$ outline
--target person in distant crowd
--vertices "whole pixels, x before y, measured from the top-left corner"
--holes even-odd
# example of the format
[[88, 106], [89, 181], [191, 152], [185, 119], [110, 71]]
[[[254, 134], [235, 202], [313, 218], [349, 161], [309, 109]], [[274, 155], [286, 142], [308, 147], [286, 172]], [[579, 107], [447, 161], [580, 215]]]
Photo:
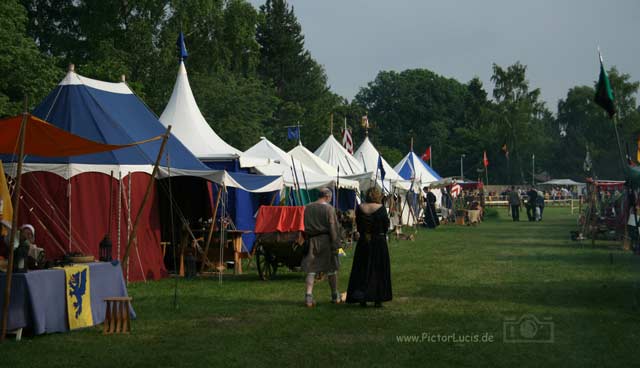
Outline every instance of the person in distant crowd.
[[518, 221], [520, 220], [520, 216], [519, 212], [521, 203], [521, 199], [519, 194], [517, 190], [516, 190], [514, 186], [512, 186], [510, 191], [508, 193], [508, 203], [511, 209], [511, 213], [513, 221]]
[[536, 205], [538, 193], [537, 192], [532, 186], [529, 191], [527, 193], [527, 216], [529, 221], [535, 221], [536, 219]]
[[389, 254], [386, 234], [389, 228], [390, 222], [386, 209], [381, 203], [382, 195], [376, 187], [369, 189], [366, 194], [365, 202], [358, 206], [356, 210], [356, 223], [359, 236], [354, 255], [352, 268], [348, 285], [346, 303], [360, 303], [361, 307], [366, 307], [366, 302], [374, 302], [374, 307], [381, 307], [383, 302], [392, 300], [392, 292]]
[[443, 210], [443, 218], [449, 221], [452, 216], [452, 212], [453, 204], [452, 196], [447, 188], [441, 188], [441, 207]]
[[541, 222], [545, 204], [545, 195], [542, 191], [538, 191], [537, 194], [538, 194], [536, 198], [536, 220]]
[[331, 206], [332, 194], [331, 189], [323, 188], [319, 190], [318, 200], [305, 206], [304, 215], [305, 238], [308, 243], [308, 251], [301, 263], [303, 269], [306, 273], [306, 286], [305, 303], [307, 307], [315, 307], [315, 302], [313, 295], [313, 290], [316, 274], [321, 272], [326, 273], [331, 290], [332, 303], [338, 304], [342, 302], [337, 286], [337, 274], [339, 267], [338, 251], [340, 247], [339, 226], [335, 209]]
[[429, 228], [436, 228], [439, 224], [439, 220], [435, 205], [437, 199], [435, 195], [430, 191], [428, 187], [424, 187], [423, 190], [425, 192], [424, 225]]

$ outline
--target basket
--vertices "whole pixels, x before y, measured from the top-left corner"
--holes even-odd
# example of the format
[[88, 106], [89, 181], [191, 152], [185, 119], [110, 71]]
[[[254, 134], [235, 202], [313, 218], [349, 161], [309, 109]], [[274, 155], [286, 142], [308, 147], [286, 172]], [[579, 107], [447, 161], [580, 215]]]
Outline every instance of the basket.
[[90, 255], [86, 256], [72, 256], [68, 258], [74, 263], [87, 263], [94, 262], [95, 259], [94, 256]]

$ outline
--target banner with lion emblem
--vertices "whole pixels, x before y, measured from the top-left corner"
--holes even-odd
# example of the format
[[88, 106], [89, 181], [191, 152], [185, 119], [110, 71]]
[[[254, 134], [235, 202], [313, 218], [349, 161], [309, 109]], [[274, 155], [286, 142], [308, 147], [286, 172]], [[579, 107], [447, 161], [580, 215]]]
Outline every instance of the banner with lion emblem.
[[79, 328], [93, 326], [93, 322], [91, 306], [90, 285], [90, 276], [89, 267], [85, 265], [76, 265], [64, 268], [66, 279], [66, 294], [69, 328], [71, 330]]

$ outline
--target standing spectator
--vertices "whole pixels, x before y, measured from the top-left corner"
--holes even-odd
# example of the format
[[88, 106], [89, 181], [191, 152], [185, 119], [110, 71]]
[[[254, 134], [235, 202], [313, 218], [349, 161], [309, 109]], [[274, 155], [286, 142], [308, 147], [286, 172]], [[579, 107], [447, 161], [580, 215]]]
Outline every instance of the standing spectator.
[[545, 203], [545, 196], [543, 192], [538, 190], [538, 194], [536, 200], [536, 213], [537, 221], [541, 221], [544, 209]]
[[513, 187], [512, 185], [511, 190], [508, 194], [508, 201], [509, 205], [511, 208], [511, 212], [513, 221], [519, 221], [519, 211], [521, 203], [520, 195], [519, 194], [516, 190], [514, 186]]
[[527, 216], [529, 221], [535, 221], [536, 219], [536, 205], [538, 193], [537, 192], [532, 186], [529, 191], [527, 193]]

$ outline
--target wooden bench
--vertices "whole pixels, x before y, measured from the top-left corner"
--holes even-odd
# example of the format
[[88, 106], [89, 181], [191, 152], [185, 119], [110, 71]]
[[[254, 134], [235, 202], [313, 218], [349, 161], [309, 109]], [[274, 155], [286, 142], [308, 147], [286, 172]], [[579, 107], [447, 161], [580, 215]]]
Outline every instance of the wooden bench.
[[129, 333], [131, 329], [130, 320], [130, 303], [132, 299], [131, 297], [112, 297], [103, 299], [106, 303], [106, 314], [103, 326], [103, 334], [124, 333]]

